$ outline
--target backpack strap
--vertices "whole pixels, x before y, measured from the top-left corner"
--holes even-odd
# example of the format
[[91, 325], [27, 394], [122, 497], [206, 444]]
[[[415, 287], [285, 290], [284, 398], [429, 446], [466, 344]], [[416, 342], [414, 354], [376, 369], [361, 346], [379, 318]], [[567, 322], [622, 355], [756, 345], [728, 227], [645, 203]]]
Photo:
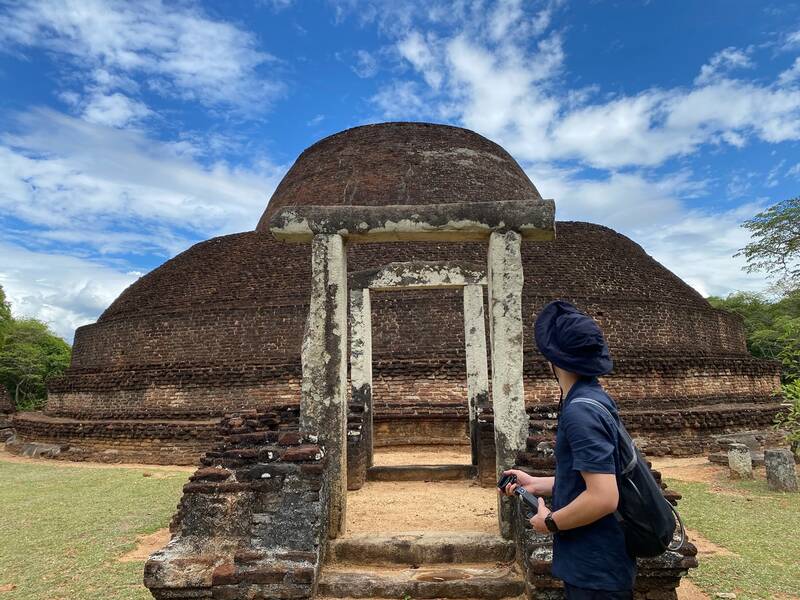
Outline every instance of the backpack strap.
[[[579, 397], [572, 400], [570, 403], [576, 403], [587, 404], [599, 408], [607, 414], [615, 425], [618, 433], [618, 437], [625, 437], [630, 443], [632, 451], [632, 458], [628, 465], [622, 470], [622, 475], [629, 473], [636, 465], [638, 461], [638, 457], [636, 452], [634, 443], [627, 432], [618, 424], [613, 415], [604, 404], [591, 398]], [[674, 506], [665, 499], [665, 501], [672, 511], [676, 519], [680, 532], [678, 543], [676, 545], [674, 539], [667, 549], [671, 551], [676, 551], [686, 542], [686, 536], [685, 527], [681, 517]], [[619, 523], [624, 521], [619, 511], [615, 511], [614, 515]], [[625, 435], [621, 435], [624, 431]]]

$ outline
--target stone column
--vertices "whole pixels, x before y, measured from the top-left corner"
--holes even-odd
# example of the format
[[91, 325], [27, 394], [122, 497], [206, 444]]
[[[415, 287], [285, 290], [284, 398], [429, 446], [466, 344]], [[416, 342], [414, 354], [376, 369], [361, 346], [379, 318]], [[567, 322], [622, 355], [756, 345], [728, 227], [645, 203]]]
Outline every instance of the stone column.
[[362, 436], [367, 454], [367, 466], [373, 466], [373, 414], [372, 391], [372, 349], [371, 326], [371, 305], [369, 288], [350, 291], [351, 327], [350, 347], [351, 383], [351, 396], [353, 404], [358, 404], [364, 406]]
[[[514, 231], [503, 233], [492, 232], [489, 242], [488, 259], [488, 282], [491, 323], [490, 334], [492, 365], [492, 392], [496, 454], [496, 473], [498, 477], [502, 471], [511, 467], [515, 463], [518, 452], [525, 449], [528, 432], [529, 421], [525, 409], [523, 387], [523, 353], [522, 300], [523, 274], [521, 256], [521, 236]], [[505, 496], [499, 496], [498, 512], [501, 534], [507, 538], [511, 537], [511, 499]]]
[[487, 353], [484, 316], [483, 289], [481, 285], [465, 285], [464, 290], [464, 309], [465, 343], [470, 436], [472, 453], [472, 465], [478, 465], [477, 444], [477, 415], [481, 407], [489, 404]]
[[764, 453], [767, 483], [769, 490], [789, 492], [798, 492], [798, 480], [793, 452], [787, 449], [767, 449]]
[[330, 525], [329, 537], [336, 537], [344, 531], [345, 521], [346, 488], [347, 346], [347, 282], [346, 251], [343, 238], [335, 234], [317, 234], [312, 241], [312, 273], [310, 307], [302, 347], [302, 386], [300, 424], [305, 433], [319, 436], [319, 441], [329, 458], [326, 475], [331, 483]]

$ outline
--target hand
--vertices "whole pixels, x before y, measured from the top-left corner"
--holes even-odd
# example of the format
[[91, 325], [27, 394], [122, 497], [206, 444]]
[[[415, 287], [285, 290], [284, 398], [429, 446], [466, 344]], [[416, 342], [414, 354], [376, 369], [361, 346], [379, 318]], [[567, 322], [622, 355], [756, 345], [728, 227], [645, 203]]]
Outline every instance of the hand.
[[503, 474], [514, 474], [517, 478], [517, 484], [508, 484], [504, 490], [506, 495], [513, 496], [513, 490], [519, 485], [529, 492], [537, 496], [549, 496], [552, 492], [552, 478], [544, 477], [535, 477], [528, 474], [523, 471], [516, 469], [512, 469], [503, 472]]
[[544, 500], [540, 496], [537, 502], [539, 502], [537, 514], [532, 518], [530, 520], [531, 525], [537, 532], [545, 534], [551, 533], [545, 523], [545, 519], [550, 513], [545, 504]]

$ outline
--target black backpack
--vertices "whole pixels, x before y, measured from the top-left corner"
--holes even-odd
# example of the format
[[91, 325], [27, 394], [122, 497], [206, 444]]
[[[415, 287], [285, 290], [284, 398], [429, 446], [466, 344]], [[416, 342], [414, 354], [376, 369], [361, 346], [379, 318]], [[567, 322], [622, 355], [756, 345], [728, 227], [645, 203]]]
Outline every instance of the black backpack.
[[[685, 532], [683, 524], [676, 510], [665, 498], [661, 488], [653, 476], [644, 458], [623, 426], [602, 403], [590, 398], [574, 398], [572, 402], [584, 403], [600, 408], [608, 414], [617, 427], [617, 450], [620, 461], [621, 470], [617, 475], [619, 494], [619, 503], [615, 516], [623, 528], [628, 553], [634, 557], [655, 557], [667, 551], [679, 548], [685, 542]], [[680, 539], [677, 545], [671, 546], [676, 528], [676, 521], [680, 528]]]

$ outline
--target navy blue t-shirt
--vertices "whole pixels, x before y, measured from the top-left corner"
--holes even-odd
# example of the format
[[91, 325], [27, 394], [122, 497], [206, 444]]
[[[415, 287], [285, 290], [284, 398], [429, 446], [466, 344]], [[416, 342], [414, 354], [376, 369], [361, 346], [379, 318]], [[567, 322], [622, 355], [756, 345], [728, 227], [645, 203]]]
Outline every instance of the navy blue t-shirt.
[[[555, 452], [556, 468], [552, 508], [553, 512], [567, 505], [587, 488], [580, 472], [617, 474], [616, 428], [614, 420], [599, 407], [572, 401], [578, 398], [590, 398], [603, 404], [618, 422], [617, 408], [614, 402], [605, 392], [596, 378], [584, 378], [575, 383], [564, 400], [558, 423]], [[622, 528], [613, 515], [608, 515], [591, 524], [554, 534], [553, 575], [570, 584], [584, 588], [613, 591], [632, 590], [635, 578], [636, 562], [627, 554]]]

